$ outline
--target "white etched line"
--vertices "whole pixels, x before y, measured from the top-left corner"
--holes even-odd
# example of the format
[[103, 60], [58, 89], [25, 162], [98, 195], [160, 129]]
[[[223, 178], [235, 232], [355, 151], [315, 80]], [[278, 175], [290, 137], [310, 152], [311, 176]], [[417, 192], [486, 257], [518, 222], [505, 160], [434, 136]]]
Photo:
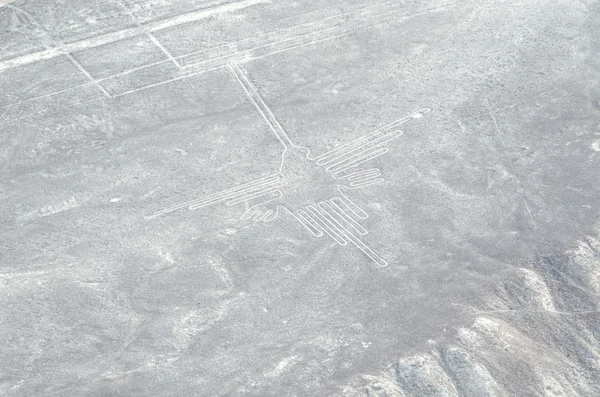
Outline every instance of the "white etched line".
[[244, 191], [249, 188], [254, 188], [258, 186], [261, 186], [266, 183], [270, 183], [277, 182], [279, 177], [277, 176], [269, 176], [229, 189], [204, 197], [185, 202], [169, 208], [155, 212], [155, 213], [147, 217], [147, 219], [152, 218], [171, 212], [188, 207], [195, 204], [204, 202], [204, 201], [208, 200], [225, 195], [226, 198], [237, 193], [241, 191]]
[[110, 98], [111, 98], [111, 96], [101, 84], [97, 82], [81, 64], [69, 53], [66, 54], [66, 58], [67, 57], [90, 81], [90, 82], [96, 85], [101, 91], [104, 95]]
[[388, 265], [388, 262], [386, 261], [375, 252], [362, 241], [357, 237], [353, 233], [347, 232], [346, 236], [350, 241], [352, 243], [359, 249], [368, 257], [380, 267], [384, 267]]
[[[278, 190], [274, 192], [278, 194], [269, 199], [251, 207], [240, 217], [241, 220], [245, 220], [250, 219], [253, 215], [257, 213], [262, 212], [262, 206], [279, 199], [284, 195]], [[278, 214], [278, 210], [274, 211], [268, 210], [272, 213], [265, 216], [264, 222], [268, 222], [275, 219]]]
[[278, 215], [279, 207], [277, 207], [275, 211], [271, 211], [272, 213], [264, 218], [263, 222], [267, 223], [272, 221], [278, 217]]
[[340, 152], [345, 152], [349, 149], [361, 144], [365, 141], [368, 140], [384, 131], [394, 128], [411, 120], [421, 118], [431, 110], [428, 108], [422, 108], [406, 115], [401, 118], [396, 120], [381, 127], [369, 134], [347, 143], [339, 147], [333, 149], [319, 156], [315, 159], [320, 166], [325, 160], [333, 155], [338, 156]]
[[174, 64], [177, 68], [181, 69], [181, 65], [178, 62], [171, 54], [156, 38], [152, 33], [148, 32], [147, 31], [146, 35], [164, 54], [170, 61], [174, 63]]
[[56, 95], [62, 94], [66, 92], [93, 85], [95, 83], [89, 82], [84, 83], [67, 88], [46, 94], [41, 95], [21, 100], [21, 101], [11, 103], [6, 105], [0, 106], [0, 108], [4, 107], [13, 106], [17, 106], [26, 103], [31, 102], [36, 100], [50, 97]]
[[218, 198], [233, 198], [241, 194], [246, 194], [244, 193], [251, 192], [263, 188], [278, 184], [280, 180], [277, 178], [269, 178], [269, 179], [257, 181], [251, 184], [244, 185], [234, 188], [219, 192], [194, 200], [194, 202], [189, 204], [190, 205], [199, 204], [205, 201], [209, 201]]
[[349, 185], [353, 188], [359, 189], [376, 184], [377, 184], [381, 183], [385, 181], [383, 178], [379, 178], [375, 179], [370, 179], [358, 182], [354, 182]]
[[187, 74], [170, 79], [151, 84], [146, 85], [139, 88], [134, 89], [123, 92], [112, 96], [114, 98], [120, 97], [122, 96], [131, 94], [148, 89], [166, 84], [191, 77], [217, 70], [221, 69], [226, 65], [218, 65], [218, 66], [200, 71]]
[[388, 152], [389, 152], [389, 148], [381, 148], [376, 150], [368, 152], [368, 153], [354, 160], [340, 165], [334, 168], [328, 169], [328, 171], [335, 175], [339, 174], [347, 170], [355, 167], [367, 161], [371, 160], [380, 156]]
[[282, 184], [276, 184], [278, 185], [269, 186], [268, 188], [264, 188], [256, 192], [250, 192], [241, 197], [237, 197], [225, 203], [229, 206], [234, 205], [256, 198], [268, 195], [276, 191], [284, 185]]
[[371, 174], [366, 174], [359, 177], [356, 177], [352, 179], [348, 179], [349, 182], [354, 183], [361, 183], [365, 181], [370, 180], [381, 178], [382, 178], [381, 173], [375, 173]]
[[350, 241], [374, 262], [380, 267], [384, 267], [388, 265], [388, 263], [357, 237], [350, 233], [349, 232], [348, 237]]
[[296, 211], [299, 213], [313, 226], [323, 235], [324, 229], [319, 225], [318, 221], [313, 218], [310, 214], [301, 209], [301, 210]]
[[257, 214], [259, 214], [261, 213], [259, 209], [252, 208], [243, 213], [239, 220], [247, 220], [251, 218]]
[[[330, 20], [338, 20], [342, 23], [346, 22], [342, 17], [353, 14], [357, 14], [366, 9], [378, 9], [387, 4], [393, 4], [393, 1], [385, 1], [372, 5], [363, 6], [352, 10], [334, 15], [324, 18], [295, 25], [256, 36], [247, 38], [234, 42], [220, 45], [182, 55], [179, 57], [184, 57], [202, 54], [220, 49], [229, 49], [233, 50], [237, 49], [246, 43], [254, 41], [275, 39], [278, 42], [284, 40], [277, 40], [282, 37], [286, 37], [286, 33], [290, 32], [294, 33], [306, 31], [314, 32], [318, 25], [328, 26]], [[254, 46], [249, 49], [255, 48]]]
[[346, 152], [342, 153], [337, 156], [332, 157], [316, 163], [324, 166], [329, 164], [329, 168], [360, 154], [354, 152], [369, 150], [376, 147], [381, 145], [401, 135], [402, 135], [402, 131], [393, 131], [386, 134], [378, 136], [374, 139], [370, 139], [354, 147], [350, 148]]
[[[379, 14], [372, 17], [373, 18], [378, 17], [376, 18], [388, 17], [385, 19], [378, 19], [376, 22], [368, 24], [358, 24], [354, 29], [346, 28], [346, 31], [340, 34], [322, 38], [307, 42], [258, 55], [254, 55], [248, 54], [248, 60], [255, 60], [263, 57], [268, 56], [319, 43], [336, 39], [354, 34], [361, 30], [367, 29], [371, 27], [397, 21], [400, 20], [412, 18], [417, 16], [427, 14], [431, 12], [444, 9], [448, 5], [452, 6], [457, 3], [447, 3], [441, 6], [424, 9], [418, 12], [403, 14], [405, 15], [398, 15], [397, 11], [393, 11]], [[350, 26], [356, 26], [355, 24]]]
[[349, 226], [356, 231], [359, 235], [365, 235], [369, 232], [365, 229], [341, 208], [331, 199], [330, 200], [331, 206], [325, 202], [325, 205], [339, 216], [343, 220], [345, 224]]
[[[321, 202], [317, 204], [319, 212], [339, 233], [345, 236], [344, 232], [346, 229], [336, 218], [332, 213], [338, 215], [326, 202]], [[331, 210], [331, 213], [327, 210]]]
[[[358, 25], [363, 29], [374, 24], [366, 24], [360, 20], [371, 21], [375, 18], [392, 14], [398, 10], [407, 7], [399, 7], [393, 2], [386, 2], [379, 5], [392, 4], [392, 10], [385, 11], [376, 5], [363, 7], [375, 9], [377, 12], [361, 12], [351, 11], [346, 14], [357, 14], [340, 19], [339, 23], [325, 23], [328, 18], [307, 23], [314, 26], [308, 26], [304, 29], [297, 29], [289, 35], [284, 32], [292, 27], [242, 40], [183, 55], [179, 59], [197, 58], [202, 53], [218, 50], [220, 48], [228, 48], [233, 51], [229, 54], [223, 55], [195, 62], [193, 60], [185, 67], [221, 59], [236, 62], [241, 62], [245, 60], [256, 59], [266, 56], [325, 41], [349, 35], [360, 29], [354, 28]], [[248, 41], [258, 41], [254, 47], [242, 48]], [[275, 46], [273, 50], [260, 53], [260, 50]], [[260, 41], [267, 41], [262, 45]], [[381, 24], [386, 22], [377, 21]], [[310, 40], [311, 36], [316, 38]], [[342, 32], [340, 35], [335, 32]]]
[[370, 141], [363, 145], [354, 149], [353, 149], [341, 156], [327, 161], [324, 165], [331, 164], [325, 169], [328, 171], [332, 171], [336, 168], [340, 167], [343, 163], [366, 156], [370, 152], [374, 149], [382, 145], [386, 142], [397, 137], [398, 135], [394, 133], [390, 133], [378, 138], [377, 140]]
[[256, 221], [260, 221], [267, 222], [267, 218], [268, 220], [270, 216], [274, 214], [274, 211], [272, 210], [267, 210], [264, 214], [264, 215], [259, 218], [258, 215], [255, 219]]
[[372, 133], [345, 144], [330, 151], [329, 151], [315, 159], [318, 165], [322, 165], [326, 164], [332, 158], [336, 158], [343, 155], [357, 147], [360, 147], [365, 145], [369, 139], [380, 134], [380, 130]]
[[[270, 54], [274, 51], [277, 52], [283, 49], [289, 50], [295, 48], [316, 42], [317, 41], [336, 36], [335, 32], [340, 30], [341, 26], [334, 26], [315, 31], [301, 34], [288, 38], [264, 44], [238, 53], [237, 55], [245, 55], [253, 59], [256, 57], [264, 56], [266, 54]], [[260, 50], [269, 48], [270, 47], [275, 47], [270, 52], [256, 53]], [[326, 33], [333, 33], [333, 35], [323, 37], [321, 36]], [[316, 37], [311, 40], [312, 37]], [[295, 41], [298, 44], [294, 44]]]
[[[196, 11], [176, 16], [165, 20], [153, 21], [137, 26], [131, 28], [127, 28], [74, 42], [65, 44], [62, 48], [56, 48], [45, 50], [0, 62], [0, 70], [30, 63], [45, 59], [50, 59], [62, 55], [66, 53], [79, 51], [114, 42], [124, 39], [134, 37], [147, 32], [155, 32], [170, 27], [193, 21], [197, 21], [213, 15], [233, 11], [251, 6], [257, 4], [268, 2], [268, 0], [241, 0], [234, 3]], [[328, 37], [308, 43], [304, 43], [300, 45], [260, 55], [259, 57], [270, 55], [305, 45], [311, 44], [348, 35], [354, 32], [353, 31], [332, 37]], [[366, 13], [358, 16], [362, 18], [371, 17], [378, 17], [377, 12], [372, 15]], [[396, 10], [383, 13], [379, 12], [379, 16], [393, 14]], [[374, 5], [373, 8], [376, 10], [378, 5]], [[179, 57], [180, 58], [191, 54], [186, 54]], [[367, 25], [360, 28], [368, 27], [372, 25]], [[343, 26], [334, 26], [338, 29]], [[427, 12], [431, 11], [431, 9], [424, 11]]]
[[[124, 29], [117, 32], [113, 32], [87, 39], [65, 45], [63, 49], [52, 49], [26, 55], [22, 57], [0, 62], [0, 70], [22, 64], [34, 62], [38, 60], [51, 58], [62, 55], [66, 52], [73, 52], [105, 44], [127, 38], [136, 36], [147, 31], [151, 32], [181, 23], [185, 23], [187, 19], [198, 20], [214, 14], [217, 14], [234, 10], [223, 5], [224, 9], [207, 9], [190, 13], [191, 18], [188, 18], [187, 14], [173, 18], [178, 20], [171, 24], [174, 19], [170, 19], [167, 21], [160, 21], [147, 23], [142, 28], [138, 27], [131, 29]], [[137, 89], [130, 90], [113, 96], [114, 97], [131, 94], [139, 91], [193, 76], [222, 68], [225, 64], [219, 64], [217, 66], [164, 81], [144, 86]], [[251, 57], [248, 59], [254, 59], [286, 51], [299, 47], [345, 36], [352, 34], [354, 31], [306, 43], [290, 48], [286, 48], [257, 56]], [[428, 8], [416, 13], [403, 15], [402, 18], [406, 18], [431, 12], [455, 5], [457, 3], [445, 3], [434, 7]], [[241, 0], [230, 6], [243, 8], [254, 4], [244, 5], [245, 1]], [[372, 26], [382, 23], [380, 20], [378, 23], [365, 26], [365, 27]], [[255, 0], [256, 4], [267, 0]], [[399, 15], [393, 15], [393, 19], [397, 20]], [[393, 14], [393, 12], [387, 12], [387, 14]], [[58, 92], [49, 95], [58, 94]]]
[[[336, 228], [345, 238], [351, 242], [373, 261], [378, 265], [382, 267], [388, 264], [385, 260], [378, 255], [370, 248], [349, 230], [341, 224], [338, 221], [333, 215], [321, 207], [321, 209], [325, 216], [334, 223]], [[320, 203], [319, 206], [322, 204], [328, 205], [325, 203]]]
[[258, 212], [253, 219], [254, 222], [260, 222], [263, 218], [265, 215], [264, 213], [260, 212]]
[[264, 195], [265, 194], [270, 193], [269, 189], [274, 189], [281, 187], [281, 183], [277, 181], [275, 182], [264, 183], [263, 185], [258, 185], [254, 187], [250, 187], [246, 189], [232, 193], [221, 195], [216, 195], [209, 198], [205, 198], [200, 202], [189, 206], [189, 210], [195, 210], [218, 202], [225, 201], [229, 202], [232, 200], [236, 200], [242, 197], [244, 202], [246, 198], [256, 194]]
[[235, 11], [259, 4], [269, 2], [269, 0], [239, 0], [232, 3], [223, 4], [186, 13], [177, 15], [166, 19], [144, 23], [143, 25], [126, 28], [77, 41], [65, 44], [60, 48], [39, 51], [0, 62], [0, 70], [36, 62], [40, 60], [49, 59], [65, 54], [87, 49], [115, 42], [120, 40], [137, 36], [149, 32], [153, 32], [175, 26], [190, 22], [202, 20], [211, 16]]
[[[250, 57], [251, 59], [254, 51], [289, 42], [296, 40], [300, 40], [305, 37], [313, 36], [317, 33], [321, 33], [337, 29], [338, 27], [331, 27], [318, 32], [313, 32], [305, 33], [285, 39], [278, 40], [241, 50], [237, 49], [243, 41], [223, 45], [223, 47], [228, 47], [233, 51], [227, 54], [218, 56], [187, 64], [185, 67], [195, 66], [219, 60], [242, 58], [242, 59]], [[194, 52], [177, 57], [180, 59], [184, 59], [213, 50], [213, 48], [205, 50]], [[293, 47], [285, 47], [287, 50]]]
[[369, 218], [368, 214], [364, 211], [348, 197], [340, 191], [341, 195], [333, 198], [332, 200], [341, 205], [339, 206], [345, 208], [352, 213], [358, 218], [363, 220]]
[[260, 4], [270, 3], [270, 0], [236, 0], [238, 1], [221, 4], [217, 4], [211, 7], [208, 7], [182, 14], [176, 16], [168, 19], [156, 22], [150, 22], [143, 25], [150, 27], [150, 31], [156, 31], [179, 25], [204, 19], [210, 16], [229, 13]]
[[230, 70], [234, 75], [243, 88], [249, 98], [268, 124], [277, 137], [282, 143], [286, 149], [290, 146], [295, 148], [295, 146], [285, 131], [279, 123], [254, 86], [247, 77], [238, 64], [232, 65], [228, 65]]
[[312, 45], [325, 42], [352, 35], [354, 31], [349, 32], [314, 40], [307, 42], [302, 43], [297, 45], [286, 47], [268, 52], [258, 55], [248, 55], [249, 60], [256, 60], [265, 57], [275, 55], [281, 53], [288, 52], [292, 50]]
[[231, 192], [243, 189], [249, 187], [262, 184], [262, 183], [276, 181], [280, 179], [282, 177], [278, 174], [274, 174], [259, 178], [254, 180], [237, 186], [220, 192], [218, 193], [222, 193]]
[[354, 176], [350, 177], [347, 177], [347, 180], [352, 183], [360, 183], [369, 180], [380, 178], [382, 178], [381, 174], [379, 171], [375, 171], [377, 172], [364, 173], [360, 175], [357, 175], [349, 174]]
[[[246, 49], [234, 51], [230, 53], [186, 64], [184, 68], [192, 67], [201, 65], [221, 60], [225, 63], [234, 63], [241, 62], [252, 59], [256, 59], [265, 55], [269, 55], [282, 51], [280, 49], [260, 55], [254, 54], [255, 51], [295, 41], [301, 41], [306, 37], [310, 37], [332, 30], [338, 29], [338, 27], [333, 27], [322, 31], [306, 33], [286, 39], [272, 42]], [[299, 47], [299, 46], [312, 44], [318, 41], [314, 40], [295, 45], [284, 47], [284, 51]], [[187, 54], [176, 58], [185, 60], [191, 54]], [[339, 36], [333, 36], [326, 38], [329, 39], [334, 38]]]
[[422, 118], [426, 114], [432, 110], [429, 108], [421, 108], [410, 113], [406, 115], [401, 118], [379, 128], [377, 131], [382, 131], [387, 130], [394, 129], [398, 126], [403, 124], [409, 121]]
[[326, 153], [318, 157], [316, 161], [317, 165], [324, 165], [329, 163], [333, 159], [339, 158], [356, 149], [364, 146], [368, 144], [371, 139], [381, 134], [382, 131], [378, 130], [377, 131], [359, 138], [355, 140], [345, 144]]
[[340, 236], [323, 216], [319, 212], [313, 205], [310, 205], [305, 208], [313, 215], [315, 220], [319, 225], [337, 244], [342, 245], [347, 245], [347, 240]]
[[320, 220], [325, 220], [331, 229], [335, 231], [338, 235], [342, 237], [343, 240], [345, 240], [344, 227], [339, 224], [331, 215], [327, 213], [327, 211], [322, 208], [321, 204], [325, 204], [322, 201], [315, 206], [313, 206], [317, 214], [321, 216]]
[[[387, 262], [377, 254], [363, 242], [349, 230], [338, 222], [335, 217], [328, 212], [324, 210], [324, 211], [331, 220], [336, 223], [343, 236], [351, 242], [373, 261], [378, 265], [382, 267], [387, 266]], [[321, 203], [326, 204], [327, 203]]]
[[367, 176], [363, 178], [357, 179], [350, 182], [350, 186], [357, 186], [362, 185], [366, 183], [370, 183], [374, 181], [379, 181], [379, 180], [383, 181], [385, 179], [380, 175], [370, 175], [372, 176]]
[[[164, 26], [157, 25], [158, 21], [145, 24], [142, 30], [131, 35], [131, 29], [125, 29], [113, 33], [118, 35], [111, 39], [106, 39], [110, 34], [102, 35], [92, 38], [68, 44], [62, 49], [53, 49], [23, 56], [17, 59], [8, 60], [0, 63], [0, 70], [22, 64], [31, 63], [43, 59], [49, 59], [57, 56], [62, 55], [66, 52], [74, 52], [120, 40], [126, 38], [133, 37], [148, 31], [156, 31], [164, 28]], [[114, 98], [147, 89], [201, 74], [220, 69], [226, 65], [222, 63], [216, 66], [205, 69], [160, 82], [146, 85], [142, 87], [117, 94], [111, 96]], [[290, 49], [334, 39], [352, 34], [353, 30], [351, 32], [306, 43], [296, 46], [266, 53], [259, 56], [254, 56], [243, 60], [256, 59], [261, 57], [291, 50]], [[439, 6], [427, 9], [420, 12], [403, 16], [405, 18], [422, 14], [455, 5], [455, 3], [446, 3]], [[208, 10], [200, 10], [201, 15], [196, 20], [215, 14], [232, 10], [227, 10], [217, 11], [210, 9]], [[56, 95], [63, 91], [47, 94], [50, 95]], [[237, 1], [235, 5], [241, 5], [242, 1]], [[256, 0], [258, 4], [261, 0]], [[393, 17], [397, 20], [397, 15]]]
[[386, 147], [382, 148], [376, 148], [380, 145], [376, 145], [353, 155], [345, 158], [327, 167], [326, 171], [333, 173], [337, 173], [339, 170], [344, 169], [349, 165], [354, 164], [359, 164], [364, 161], [360, 161], [366, 158], [371, 159], [373, 154], [376, 154], [375, 158], [384, 153], [378, 154], [379, 153], [385, 150], [386, 152], [390, 149]]
[[[161, 59], [161, 60], [153, 62], [137, 67], [120, 72], [111, 75], [106, 77], [99, 78], [95, 81], [101, 82], [112, 79], [125, 76], [139, 71], [141, 70], [150, 68], [157, 65], [167, 63], [171, 61], [168, 59]], [[191, 75], [185, 75], [190, 77]]]
[[353, 173], [346, 175], [347, 180], [351, 182], [361, 180], [365, 178], [380, 177], [382, 172], [378, 169], [371, 169], [367, 170]]
[[323, 232], [324, 230], [320, 227], [318, 223], [313, 220], [307, 213], [302, 210], [298, 210], [294, 216], [300, 223], [316, 237], [320, 237], [323, 236]]

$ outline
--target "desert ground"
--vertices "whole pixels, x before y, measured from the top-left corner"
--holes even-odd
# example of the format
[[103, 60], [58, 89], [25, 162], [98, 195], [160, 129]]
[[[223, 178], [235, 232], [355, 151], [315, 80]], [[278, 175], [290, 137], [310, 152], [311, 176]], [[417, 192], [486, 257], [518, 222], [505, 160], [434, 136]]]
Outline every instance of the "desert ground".
[[600, 396], [600, 2], [593, 0], [372, 0], [0, 0], [0, 396], [56, 396], [425, 397]]

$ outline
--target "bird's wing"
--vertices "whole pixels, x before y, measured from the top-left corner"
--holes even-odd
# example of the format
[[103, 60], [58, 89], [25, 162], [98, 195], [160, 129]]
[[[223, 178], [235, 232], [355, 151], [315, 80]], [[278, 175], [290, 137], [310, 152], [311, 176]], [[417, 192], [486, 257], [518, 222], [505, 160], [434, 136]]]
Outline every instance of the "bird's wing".
[[285, 184], [285, 180], [279, 174], [269, 175], [269, 176], [257, 179], [247, 183], [229, 189], [214, 193], [204, 197], [182, 203], [156, 212], [146, 217], [148, 219], [157, 217], [168, 213], [186, 208], [193, 210], [199, 209], [210, 205], [224, 202], [228, 205], [233, 205], [244, 202], [248, 200], [271, 195], [276, 194], [280, 188]]
[[423, 108], [410, 113], [395, 121], [386, 125], [367, 135], [361, 137], [327, 152], [313, 159], [317, 165], [324, 167], [331, 174], [334, 179], [343, 179], [347, 181], [347, 186], [355, 189], [360, 188], [383, 181], [380, 170], [375, 168], [367, 169], [358, 168], [360, 165], [387, 153], [390, 149], [384, 145], [391, 140], [400, 136], [404, 133], [399, 129], [401, 125], [411, 120], [421, 118], [431, 109]]

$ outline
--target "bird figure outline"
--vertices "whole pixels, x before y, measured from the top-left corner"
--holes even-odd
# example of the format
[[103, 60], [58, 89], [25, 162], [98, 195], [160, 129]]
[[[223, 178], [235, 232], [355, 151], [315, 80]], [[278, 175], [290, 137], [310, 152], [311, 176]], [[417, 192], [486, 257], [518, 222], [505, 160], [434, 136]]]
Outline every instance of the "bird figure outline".
[[247, 183], [158, 211], [145, 218], [150, 219], [183, 209], [195, 210], [219, 203], [229, 205], [246, 204], [247, 209], [239, 219], [260, 222], [271, 222], [284, 214], [290, 215], [316, 238], [327, 236], [340, 245], [352, 244], [379, 266], [386, 267], [389, 263], [360, 239], [369, 233], [360, 223], [368, 218], [368, 214], [348, 196], [348, 192], [384, 182], [380, 168], [366, 168], [365, 164], [388, 152], [389, 148], [383, 145], [402, 135], [401, 125], [412, 120], [422, 118], [431, 109], [423, 108], [412, 112], [370, 133], [315, 157], [311, 156], [310, 149], [294, 144], [239, 65], [231, 64], [228, 68], [243, 88], [248, 97], [284, 147], [278, 172]]

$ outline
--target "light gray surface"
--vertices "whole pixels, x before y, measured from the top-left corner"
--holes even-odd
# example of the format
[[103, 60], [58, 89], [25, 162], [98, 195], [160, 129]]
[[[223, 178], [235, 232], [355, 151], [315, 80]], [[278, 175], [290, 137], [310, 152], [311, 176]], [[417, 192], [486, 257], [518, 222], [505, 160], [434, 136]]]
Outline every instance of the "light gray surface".
[[[0, 8], [0, 345], [0, 395], [15, 396], [600, 396], [600, 326], [597, 316], [600, 287], [600, 3], [593, 1], [364, 1], [162, 0], [56, 1], [13, 1]], [[371, 174], [337, 175], [323, 163], [339, 154], [349, 164], [357, 151], [335, 149], [361, 138], [392, 140], [361, 146], [366, 150], [390, 150], [346, 172], [378, 169]], [[304, 228], [298, 211], [324, 201], [335, 210], [334, 197], [347, 200], [355, 229], [313, 215], [312, 227]], [[277, 219], [257, 222], [245, 218], [255, 209]], [[367, 214], [352, 214], [350, 201]]]

